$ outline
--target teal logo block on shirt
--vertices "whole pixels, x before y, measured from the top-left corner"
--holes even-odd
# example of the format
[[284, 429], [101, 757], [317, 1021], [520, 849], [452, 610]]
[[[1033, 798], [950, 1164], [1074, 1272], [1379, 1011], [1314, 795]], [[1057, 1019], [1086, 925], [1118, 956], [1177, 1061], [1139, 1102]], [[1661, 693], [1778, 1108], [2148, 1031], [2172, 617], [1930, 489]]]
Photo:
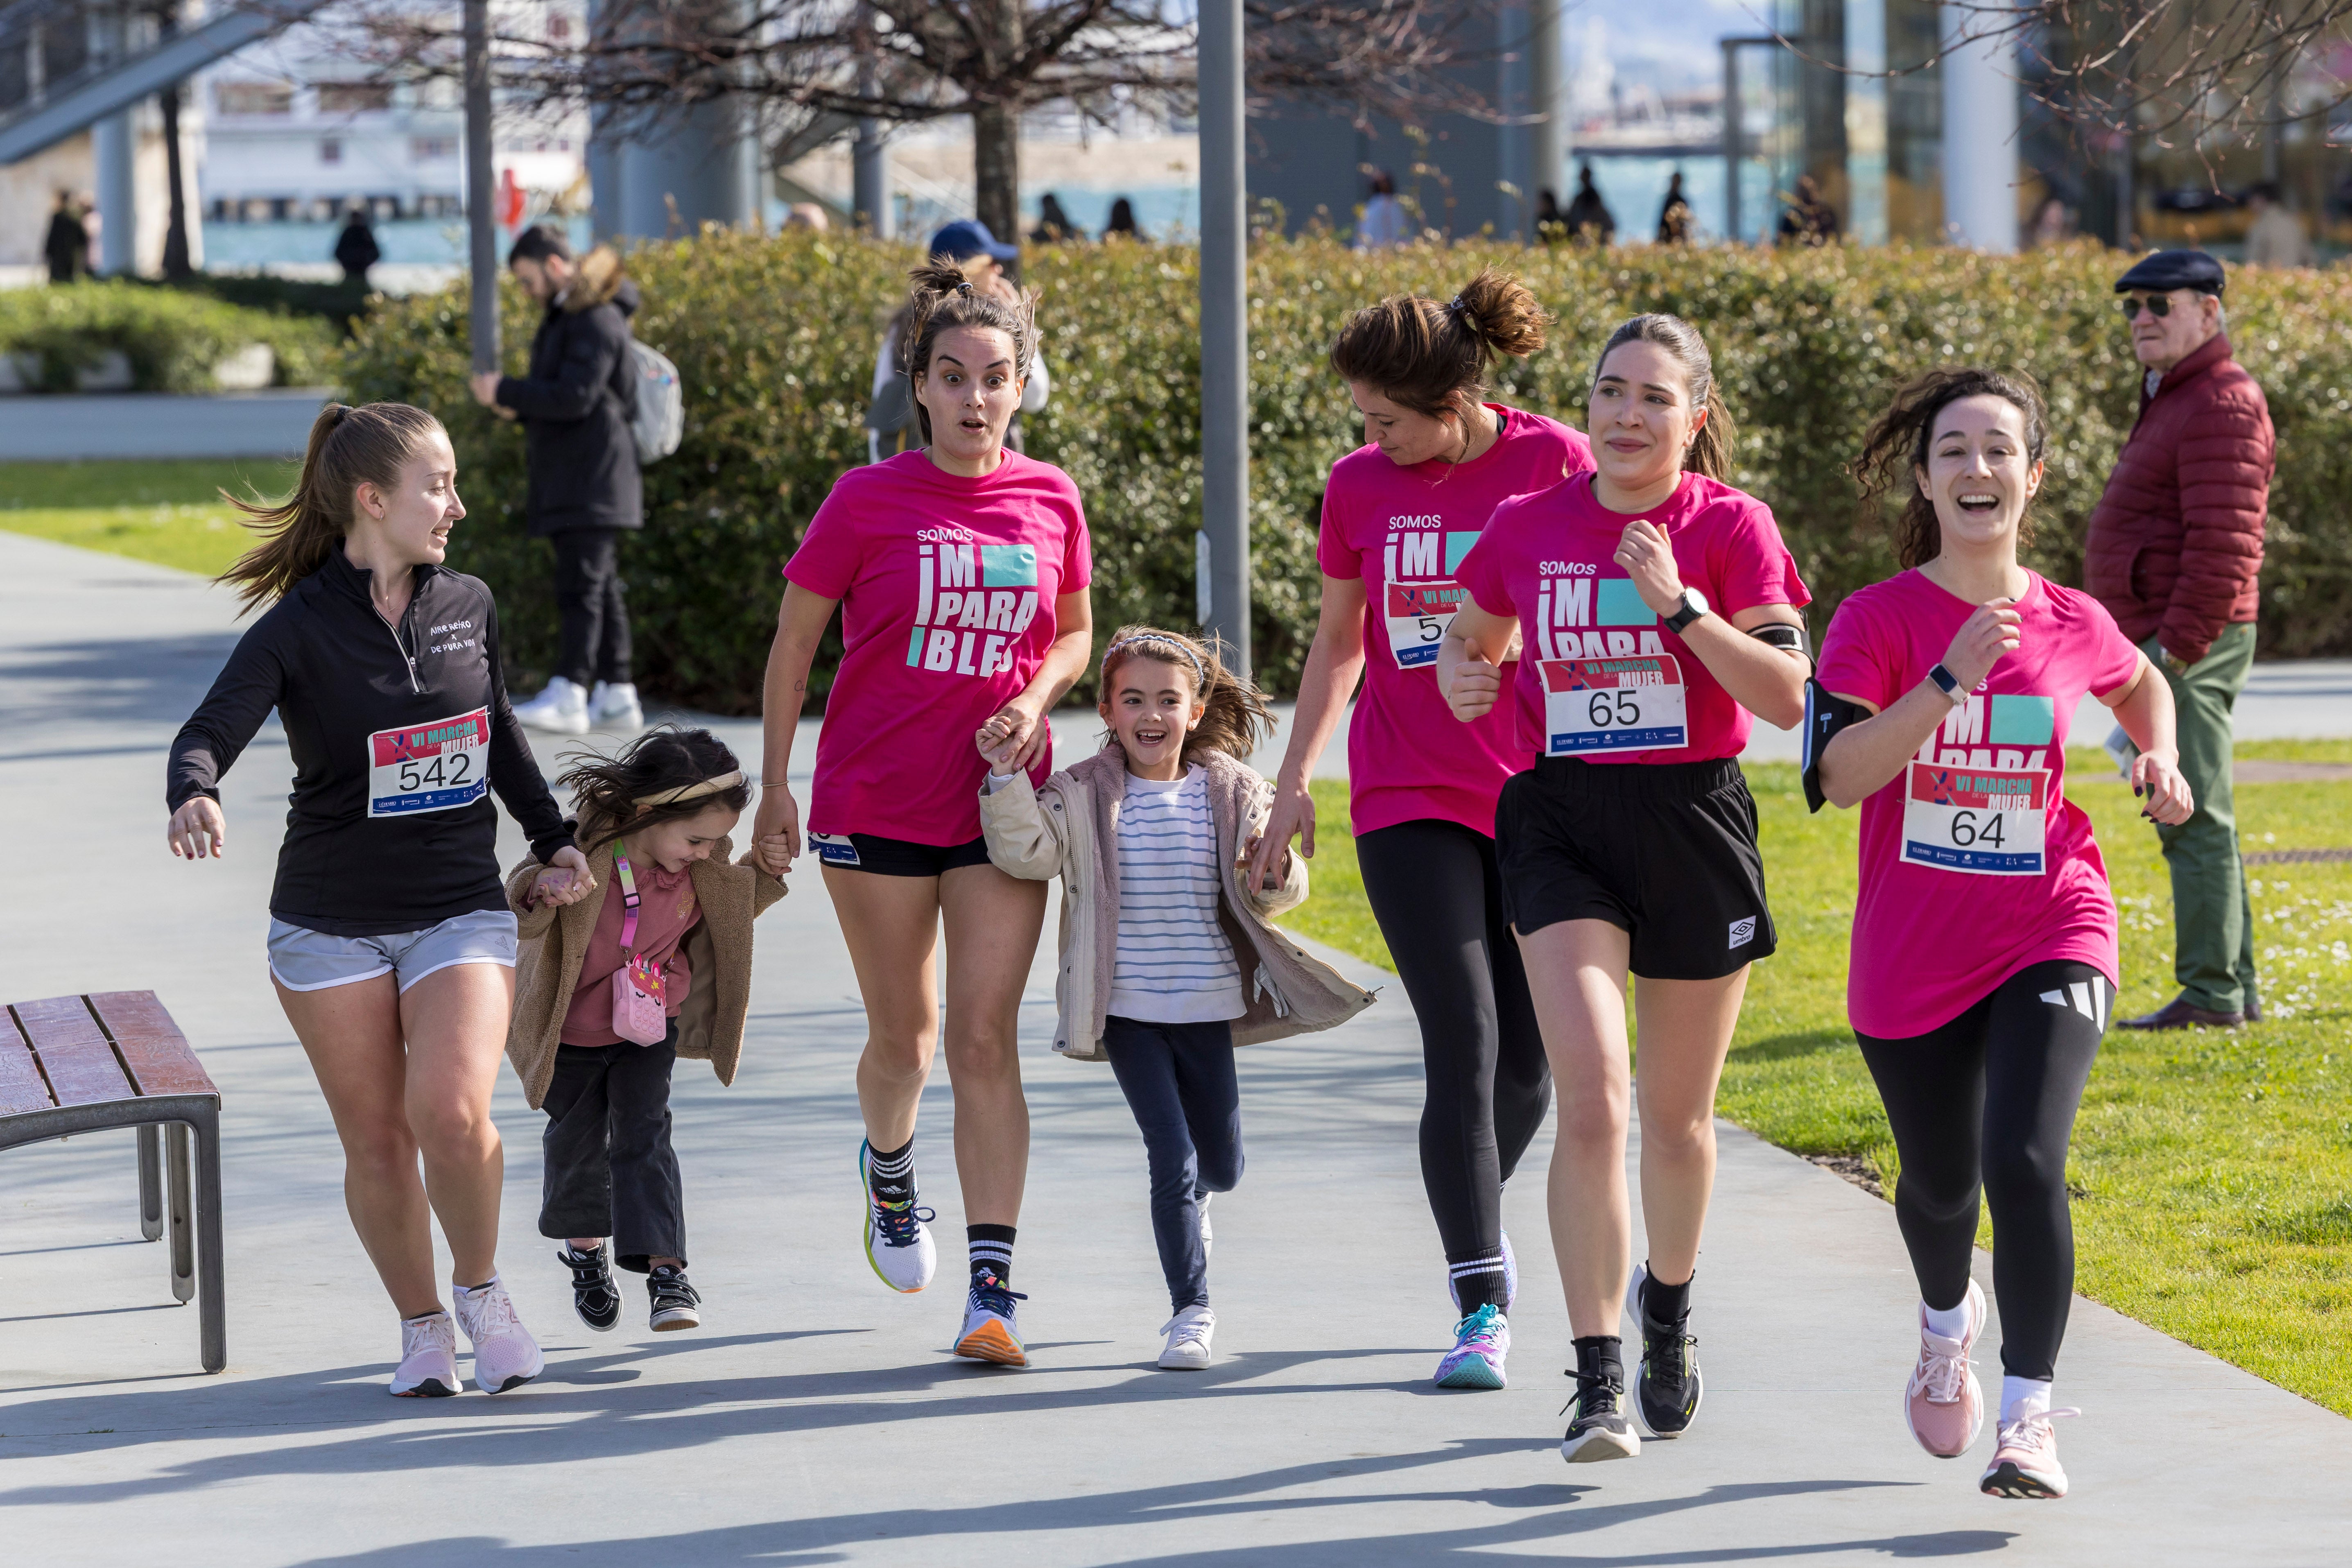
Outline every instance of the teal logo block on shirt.
[[1036, 552], [1033, 545], [983, 545], [980, 547], [982, 586], [994, 588], [1035, 587], [1037, 584]]
[[1476, 543], [1481, 535], [1476, 531], [1449, 531], [1444, 536], [1444, 572], [1448, 578], [1455, 574], [1462, 561]]
[[2048, 696], [2022, 695], [1992, 695], [1990, 703], [1988, 742], [1992, 745], [2046, 746], [2053, 742], [2054, 732], [2054, 700]]
[[1651, 626], [1656, 625], [1658, 617], [1642, 601], [1631, 578], [1604, 579], [1598, 580], [1597, 625], [1604, 626]]

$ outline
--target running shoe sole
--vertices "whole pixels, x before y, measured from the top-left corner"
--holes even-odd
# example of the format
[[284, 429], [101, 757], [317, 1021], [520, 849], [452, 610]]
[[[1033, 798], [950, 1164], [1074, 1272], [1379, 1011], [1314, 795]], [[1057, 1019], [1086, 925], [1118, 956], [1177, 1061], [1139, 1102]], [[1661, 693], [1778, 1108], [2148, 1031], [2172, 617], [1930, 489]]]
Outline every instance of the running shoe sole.
[[1473, 1353], [1464, 1356], [1461, 1361], [1436, 1380], [1435, 1386], [1443, 1388], [1492, 1390], [1500, 1390], [1507, 1386], [1505, 1373], [1491, 1363], [1485, 1356]]
[[858, 1162], [862, 1190], [865, 1198], [864, 1250], [876, 1277], [896, 1293], [917, 1293], [926, 1288], [928, 1281], [908, 1288], [897, 1285], [884, 1273], [875, 1254], [877, 1235], [869, 1167], [871, 1151], [869, 1142], [861, 1142]]
[[650, 1325], [653, 1331], [661, 1332], [674, 1331], [696, 1328], [702, 1324], [697, 1310], [689, 1308], [673, 1308], [653, 1314]]
[[2003, 1461], [1994, 1466], [1982, 1479], [1979, 1488], [1986, 1495], [2014, 1500], [2055, 1500], [2066, 1495], [2063, 1489], [2053, 1489], [2042, 1480], [2009, 1461]]
[[509, 1391], [535, 1380], [543, 1371], [543, 1360], [541, 1367], [528, 1374], [514, 1374], [496, 1387], [480, 1384], [478, 1377], [478, 1384], [485, 1394], [495, 1394]]
[[1580, 1436], [1572, 1433], [1561, 1440], [1560, 1450], [1563, 1459], [1570, 1464], [1603, 1461], [1635, 1457], [1640, 1453], [1640, 1437], [1631, 1430], [1622, 1433], [1594, 1427]]
[[960, 1357], [1009, 1366], [1024, 1367], [1028, 1364], [1024, 1345], [999, 1321], [991, 1319], [961, 1338], [953, 1348], [953, 1353]]
[[404, 1389], [394, 1388], [390, 1391], [395, 1397], [444, 1397], [454, 1396], [458, 1393], [458, 1389], [444, 1385], [437, 1378], [425, 1378], [414, 1387]]

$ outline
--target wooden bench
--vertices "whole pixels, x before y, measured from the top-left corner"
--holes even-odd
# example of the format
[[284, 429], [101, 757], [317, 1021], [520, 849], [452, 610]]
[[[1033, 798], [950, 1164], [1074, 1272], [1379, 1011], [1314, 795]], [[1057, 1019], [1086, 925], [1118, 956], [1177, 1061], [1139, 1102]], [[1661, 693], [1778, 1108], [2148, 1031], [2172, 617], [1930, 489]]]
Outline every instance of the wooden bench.
[[205, 1373], [219, 1373], [226, 1363], [219, 1147], [219, 1094], [176, 1025], [152, 992], [115, 992], [9, 1004], [0, 1035], [0, 1149], [110, 1128], [136, 1127], [142, 1234], [150, 1241], [168, 1236], [172, 1288], [180, 1304], [200, 1297], [201, 1361]]

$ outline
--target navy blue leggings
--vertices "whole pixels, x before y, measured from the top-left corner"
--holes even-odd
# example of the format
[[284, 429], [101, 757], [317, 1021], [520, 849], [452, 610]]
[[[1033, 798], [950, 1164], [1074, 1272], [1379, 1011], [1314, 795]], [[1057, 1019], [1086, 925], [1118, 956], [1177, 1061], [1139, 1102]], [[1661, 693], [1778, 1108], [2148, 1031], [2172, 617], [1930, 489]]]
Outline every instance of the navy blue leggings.
[[1244, 1164], [1231, 1025], [1226, 1022], [1176, 1024], [1144, 1022], [1114, 1016], [1106, 1018], [1105, 1050], [1146, 1142], [1154, 1231], [1173, 1310], [1208, 1303], [1206, 1253], [1201, 1239], [1200, 1197], [1202, 1194], [1230, 1192], [1240, 1179]]

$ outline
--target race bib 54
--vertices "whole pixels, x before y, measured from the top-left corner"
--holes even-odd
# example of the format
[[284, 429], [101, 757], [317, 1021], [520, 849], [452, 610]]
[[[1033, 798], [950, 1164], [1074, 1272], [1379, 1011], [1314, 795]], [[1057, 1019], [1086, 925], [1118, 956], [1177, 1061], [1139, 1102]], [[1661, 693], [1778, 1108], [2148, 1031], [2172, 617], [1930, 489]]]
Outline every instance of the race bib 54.
[[423, 724], [374, 731], [369, 737], [369, 817], [389, 817], [456, 809], [482, 799], [488, 789], [488, 710], [485, 708]]
[[1985, 770], [1911, 763], [1906, 779], [1902, 859], [1909, 863], [1973, 875], [2038, 876], [2045, 871], [2045, 837], [2050, 773], [2047, 770]]

